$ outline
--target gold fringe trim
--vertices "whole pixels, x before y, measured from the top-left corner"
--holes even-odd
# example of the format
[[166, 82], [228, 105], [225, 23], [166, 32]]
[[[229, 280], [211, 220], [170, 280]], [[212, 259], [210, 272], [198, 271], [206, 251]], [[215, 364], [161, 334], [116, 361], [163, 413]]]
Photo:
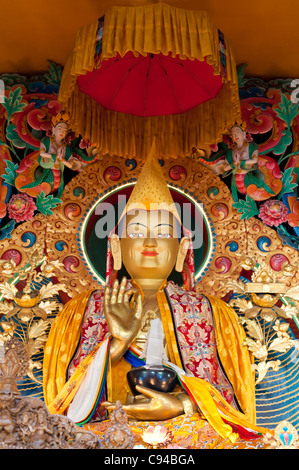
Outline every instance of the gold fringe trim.
[[[59, 100], [70, 116], [71, 129], [96, 145], [102, 154], [108, 153], [123, 156], [146, 157], [155, 136], [158, 154], [164, 157], [173, 157], [190, 155], [193, 147], [207, 149], [210, 145], [222, 140], [222, 136], [240, 117], [240, 107], [237, 75], [235, 63], [229, 42], [226, 39], [226, 54], [227, 76], [222, 88], [215, 98], [203, 103], [184, 113], [180, 114], [149, 117], [142, 117], [108, 110], [91, 98], [79, 91], [77, 85], [77, 77], [93, 70], [97, 26], [96, 22], [79, 29], [74, 49], [68, 60], [63, 73], [59, 95]], [[206, 12], [180, 9], [165, 4], [156, 4], [134, 7], [112, 7], [105, 15], [101, 60], [109, 59], [117, 54], [124, 55], [131, 50], [137, 55], [145, 55], [149, 53], [178, 55], [182, 58], [196, 59], [202, 61], [206, 59], [207, 63], [213, 66], [215, 75], [220, 75], [220, 63], [218, 30], [212, 25]]]

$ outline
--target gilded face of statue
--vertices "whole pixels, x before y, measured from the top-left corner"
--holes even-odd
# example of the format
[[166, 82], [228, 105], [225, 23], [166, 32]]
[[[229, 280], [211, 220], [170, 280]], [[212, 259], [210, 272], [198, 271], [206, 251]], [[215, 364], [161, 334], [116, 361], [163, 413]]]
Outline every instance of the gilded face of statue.
[[165, 280], [169, 275], [175, 265], [179, 248], [178, 229], [178, 224], [172, 215], [166, 211], [150, 211], [140, 210], [133, 214], [127, 214], [126, 221], [123, 227], [121, 237], [121, 250], [123, 262], [128, 272], [133, 279], [160, 279]]

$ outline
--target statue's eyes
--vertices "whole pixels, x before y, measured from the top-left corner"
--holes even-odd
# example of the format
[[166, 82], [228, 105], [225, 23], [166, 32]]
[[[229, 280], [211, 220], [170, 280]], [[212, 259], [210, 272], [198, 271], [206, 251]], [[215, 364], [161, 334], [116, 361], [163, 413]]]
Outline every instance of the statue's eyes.
[[[132, 232], [128, 234], [129, 239], [130, 238], [144, 238], [147, 236], [142, 232]], [[153, 234], [153, 238], [157, 238], [161, 239], [161, 238], [165, 239], [169, 239], [173, 238], [171, 234], [167, 233], [159, 233], [154, 236]]]
[[166, 238], [170, 239], [168, 238], [173, 238], [171, 234], [167, 233], [158, 233], [156, 236], [156, 238]]
[[131, 232], [133, 233], [129, 233], [128, 236], [130, 238], [144, 238], [144, 234], [141, 232]]

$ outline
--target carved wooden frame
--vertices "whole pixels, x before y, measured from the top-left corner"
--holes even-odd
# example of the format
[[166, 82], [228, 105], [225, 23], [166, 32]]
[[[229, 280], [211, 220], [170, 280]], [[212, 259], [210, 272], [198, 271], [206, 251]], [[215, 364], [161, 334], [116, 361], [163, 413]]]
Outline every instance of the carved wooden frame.
[[[80, 235], [86, 214], [99, 198], [129, 183], [133, 184], [138, 178], [143, 162], [134, 159], [128, 160], [116, 157], [102, 158], [87, 167], [77, 175], [66, 185], [62, 198], [62, 203], [53, 210], [53, 216], [38, 214], [30, 221], [22, 223], [13, 232], [11, 238], [0, 241], [0, 257], [5, 260], [14, 257], [20, 269], [25, 265], [27, 251], [33, 249], [35, 243], [44, 244], [47, 255], [52, 259], [59, 260], [65, 267], [57, 273], [57, 281], [66, 284], [70, 298], [86, 289], [98, 288], [99, 281], [90, 270], [80, 243]], [[283, 243], [275, 231], [256, 218], [242, 220], [241, 216], [233, 207], [233, 200], [229, 189], [222, 180], [206, 167], [188, 157], [179, 160], [175, 159], [160, 160], [165, 177], [169, 185], [182, 191], [198, 202], [202, 204], [210, 223], [213, 247], [208, 264], [198, 281], [197, 288], [207, 294], [223, 297], [227, 292], [226, 283], [227, 279], [238, 279], [242, 271], [240, 260], [242, 256], [247, 255], [267, 262], [276, 271], [279, 279], [282, 262], [288, 261], [298, 266], [298, 252]], [[298, 283], [299, 276], [298, 271], [287, 283], [292, 286]], [[0, 282], [4, 280], [0, 273]]]

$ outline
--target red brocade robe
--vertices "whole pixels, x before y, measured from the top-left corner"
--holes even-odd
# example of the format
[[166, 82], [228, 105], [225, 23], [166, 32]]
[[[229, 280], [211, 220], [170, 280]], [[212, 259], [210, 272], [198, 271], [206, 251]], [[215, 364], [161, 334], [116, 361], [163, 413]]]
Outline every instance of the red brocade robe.
[[[238, 408], [233, 388], [226, 376], [218, 356], [217, 351], [212, 310], [209, 300], [204, 295], [194, 292], [188, 293], [183, 289], [170, 282], [165, 290], [166, 298], [171, 311], [175, 327], [174, 331], [175, 340], [181, 363], [185, 371], [190, 371], [193, 376], [202, 378], [218, 389], [227, 402]], [[103, 301], [103, 291], [96, 291], [91, 296], [85, 312], [82, 324], [82, 331], [80, 340], [77, 350], [68, 370], [69, 377], [73, 374], [76, 367], [91, 351], [95, 344], [103, 341], [109, 332], [104, 314]], [[92, 419], [94, 420], [106, 418], [105, 410], [100, 406]], [[107, 398], [107, 389], [103, 396], [103, 400]]]
[[[254, 379], [251, 369], [251, 361], [247, 348], [242, 345], [245, 338], [244, 329], [239, 325], [236, 313], [221, 300], [213, 297], [208, 297], [194, 291], [189, 292], [170, 281], [164, 288], [158, 291], [157, 298], [170, 362], [186, 372], [189, 377], [181, 377], [184, 388], [213, 427], [224, 437], [231, 437], [236, 429], [240, 436], [243, 428], [252, 438], [260, 435], [264, 430], [255, 426], [255, 416]], [[83, 294], [71, 300], [58, 315], [53, 323], [45, 349], [44, 366], [44, 390], [45, 400], [51, 412], [62, 413], [70, 402], [69, 398], [76, 387], [76, 381], [71, 382], [86, 359], [93, 356], [93, 350], [106, 338], [110, 336], [104, 313], [104, 289]], [[119, 363], [108, 369], [105, 386], [100, 400], [88, 419], [93, 422], [106, 419], [106, 411], [100, 404], [102, 400], [116, 401], [118, 399], [124, 402], [129, 389], [126, 379], [126, 373], [132, 366], [123, 358]], [[70, 342], [77, 337], [76, 344]]]

